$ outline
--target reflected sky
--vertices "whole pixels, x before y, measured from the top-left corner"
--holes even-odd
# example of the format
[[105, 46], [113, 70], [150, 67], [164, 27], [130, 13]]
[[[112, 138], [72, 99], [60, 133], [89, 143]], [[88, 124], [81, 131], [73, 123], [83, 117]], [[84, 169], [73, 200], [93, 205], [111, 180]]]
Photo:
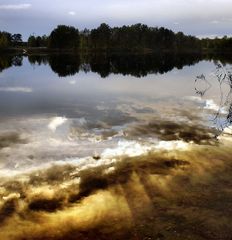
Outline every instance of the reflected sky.
[[[120, 141], [137, 141], [152, 144], [161, 140], [185, 141], [199, 143], [209, 143], [213, 137], [217, 134], [216, 130], [207, 130], [207, 135], [204, 129], [215, 125], [212, 120], [219, 109], [221, 92], [216, 78], [213, 74], [215, 67], [214, 62], [209, 60], [195, 61], [190, 66], [188, 59], [186, 67], [182, 58], [182, 66], [170, 65], [165, 72], [161, 73], [157, 67], [168, 66], [167, 61], [157, 62], [154, 67], [157, 74], [150, 70], [144, 72], [144, 76], [134, 76], [135, 71], [130, 67], [121, 72], [114, 67], [112, 71], [103, 77], [102, 72], [105, 67], [105, 62], [96, 64], [85, 62], [76, 65], [75, 55], [62, 61], [62, 57], [49, 56], [40, 61], [32, 61], [33, 58], [23, 57], [21, 64], [14, 64], [1, 72], [0, 77], [0, 112], [1, 116], [0, 131], [3, 136], [3, 145], [9, 143], [9, 147], [2, 149], [2, 166], [3, 172], [7, 169], [19, 171], [46, 163], [101, 154], [108, 148], [117, 148]], [[195, 81], [196, 77], [203, 73], [210, 79], [210, 89], [205, 82]], [[137, 73], [142, 69], [147, 69], [146, 61], [139, 59]], [[202, 97], [196, 94], [196, 89], [207, 89], [206, 95]], [[56, 71], [58, 65], [65, 70], [67, 76], [62, 76]], [[130, 143], [123, 151], [130, 152], [134, 145]], [[116, 61], [117, 57], [114, 61], [115, 66], [120, 66], [124, 60]], [[222, 113], [222, 119], [226, 119], [227, 109], [225, 108]], [[191, 129], [196, 124], [200, 124], [195, 133]], [[224, 85], [225, 93], [229, 91], [228, 85]], [[77, 73], [73, 74], [74, 67], [68, 67], [77, 66]], [[89, 65], [88, 72], [83, 66]], [[62, 154], [58, 149], [62, 145]], [[181, 130], [182, 123], [186, 126]], [[171, 128], [168, 133], [165, 129]]]
[[[173, 66], [173, 69], [165, 74], [155, 74], [151, 73], [144, 77], [139, 78], [134, 76], [110, 73], [106, 78], [102, 78], [98, 73], [90, 72], [86, 73], [81, 69], [78, 74], [61, 78], [54, 73], [48, 64], [31, 64], [25, 56], [21, 67], [15, 66], [4, 70], [0, 75], [0, 90], [1, 94], [0, 99], [0, 109], [1, 115], [16, 114], [22, 115], [27, 114], [49, 114], [62, 115], [76, 117], [85, 117], [78, 113], [78, 111], [83, 112], [83, 107], [87, 114], [91, 114], [91, 111], [97, 111], [97, 106], [106, 105], [106, 107], [115, 107], [115, 104], [127, 98], [138, 98], [155, 100], [159, 100], [163, 98], [180, 98], [194, 95], [195, 82], [194, 81], [196, 76], [203, 73], [209, 76], [213, 72], [215, 67], [213, 63], [208, 61], [203, 61], [192, 66], [185, 66], [181, 70]], [[216, 98], [218, 90], [214, 83], [208, 92], [210, 98]]]

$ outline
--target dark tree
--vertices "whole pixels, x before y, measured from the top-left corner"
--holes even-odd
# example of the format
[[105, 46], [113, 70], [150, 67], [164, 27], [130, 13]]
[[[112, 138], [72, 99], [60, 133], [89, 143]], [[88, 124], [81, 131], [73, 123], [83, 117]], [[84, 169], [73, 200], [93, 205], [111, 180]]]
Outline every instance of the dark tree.
[[13, 34], [11, 37], [11, 41], [13, 46], [18, 46], [22, 44], [22, 35], [20, 34]]
[[52, 31], [49, 37], [49, 47], [51, 48], [66, 49], [75, 48], [75, 49], [79, 48], [79, 41], [80, 43], [79, 33], [78, 29], [75, 28], [71, 26], [59, 25], [57, 28]]
[[47, 47], [48, 45], [48, 37], [45, 35], [41, 36], [43, 37], [39, 36], [36, 37], [32, 35], [30, 37], [29, 35], [28, 42], [28, 46], [31, 47]]
[[7, 48], [9, 45], [9, 43], [7, 37], [4, 35], [0, 35], [0, 50]]
[[28, 46], [31, 47], [36, 47], [36, 40], [35, 36], [31, 35], [30, 37], [29, 35], [28, 42]]

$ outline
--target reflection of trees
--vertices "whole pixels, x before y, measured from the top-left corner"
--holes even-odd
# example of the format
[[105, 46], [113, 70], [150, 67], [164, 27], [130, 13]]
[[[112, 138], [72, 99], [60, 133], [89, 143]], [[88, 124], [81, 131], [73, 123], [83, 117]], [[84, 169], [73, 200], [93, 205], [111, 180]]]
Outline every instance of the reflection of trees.
[[39, 65], [44, 64], [44, 65], [48, 63], [48, 57], [45, 55], [28, 55], [28, 59], [31, 64], [33, 65], [37, 64]]
[[201, 59], [200, 56], [194, 55], [185, 55], [167, 54], [163, 54], [157, 55], [150, 54], [146, 55], [109, 55], [111, 56], [106, 55], [102, 56], [103, 55], [95, 55], [90, 57], [89, 60], [91, 67], [91, 71], [99, 73], [103, 77], [107, 76], [111, 73], [118, 74], [120, 73], [124, 75], [131, 75], [137, 77], [142, 77], [148, 75], [146, 74], [158, 73], [162, 74], [171, 70], [175, 67], [179, 69], [186, 65], [191, 65], [197, 62]]
[[45, 64], [49, 63], [50, 66], [53, 71], [59, 75], [57, 76], [64, 77], [69, 75], [73, 75], [79, 72], [80, 62], [80, 57], [77, 55], [64, 55], [54, 54], [52, 55], [32, 55], [28, 56], [28, 59], [31, 64], [39, 64], [37, 65]]
[[232, 61], [231, 54], [226, 54], [210, 53], [206, 53], [208, 54], [204, 55], [204, 60], [208, 60], [216, 62], [215, 63], [216, 65], [219, 60], [220, 62], [220, 63], [224, 65], [227, 64], [232, 64]]
[[64, 77], [70, 75], [74, 75], [79, 72], [80, 63], [80, 59], [78, 55], [50, 55], [48, 59], [48, 62], [52, 70], [56, 73], [61, 77]]
[[22, 64], [23, 57], [20, 55], [15, 56], [11, 55], [2, 55], [0, 58], [0, 72], [12, 66], [21, 66]]
[[31, 64], [45, 64], [48, 62], [52, 70], [60, 76], [63, 77], [68, 75], [72, 75], [76, 74], [80, 70], [87, 72], [91, 71], [98, 73], [102, 77], [107, 77], [110, 73], [127, 75], [131, 75], [137, 77], [142, 77], [148, 74], [157, 73], [163, 74], [171, 70], [175, 67], [179, 69], [186, 65], [191, 65], [201, 60], [202, 56], [196, 55], [184, 54], [180, 55], [174, 54], [163, 54], [131, 55], [122, 55], [114, 54], [110, 55], [104, 54], [95, 54], [83, 56], [74, 55], [70, 55], [50, 55], [44, 56], [40, 55], [38, 56], [34, 55], [28, 56], [28, 58]]

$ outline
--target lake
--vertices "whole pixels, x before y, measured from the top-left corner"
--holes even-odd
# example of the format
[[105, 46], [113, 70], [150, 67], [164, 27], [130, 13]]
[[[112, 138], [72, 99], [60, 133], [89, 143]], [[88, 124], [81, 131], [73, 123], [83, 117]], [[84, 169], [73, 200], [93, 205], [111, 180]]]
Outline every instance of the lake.
[[231, 131], [230, 127], [232, 119], [231, 74], [231, 57], [213, 57], [182, 54], [138, 55], [93, 55], [89, 56], [55, 55], [5, 56], [0, 57], [0, 173], [1, 178], [0, 195], [0, 239], [7, 239], [232, 239], [232, 192]]

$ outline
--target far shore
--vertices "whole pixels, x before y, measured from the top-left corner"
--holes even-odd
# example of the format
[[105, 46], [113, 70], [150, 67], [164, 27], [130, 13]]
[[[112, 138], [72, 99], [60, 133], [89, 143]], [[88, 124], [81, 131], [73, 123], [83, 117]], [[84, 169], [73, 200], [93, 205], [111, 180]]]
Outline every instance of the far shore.
[[147, 48], [127, 49], [103, 49], [105, 48], [99, 49], [81, 49], [60, 48], [34, 47], [26, 47], [22, 46], [20, 47], [12, 47], [0, 50], [0, 55], [3, 54], [22, 54], [29, 55], [34, 54], [38, 55], [43, 54], [93, 54], [117, 54], [121, 55], [126, 54], [164, 54], [168, 53], [173, 54], [216, 54], [231, 55], [232, 53], [227, 51], [226, 52], [211, 50], [213, 49], [204, 49], [200, 51], [197, 49], [188, 49], [178, 50], [172, 49], [174, 50], [164, 49], [155, 49], [157, 50]]

